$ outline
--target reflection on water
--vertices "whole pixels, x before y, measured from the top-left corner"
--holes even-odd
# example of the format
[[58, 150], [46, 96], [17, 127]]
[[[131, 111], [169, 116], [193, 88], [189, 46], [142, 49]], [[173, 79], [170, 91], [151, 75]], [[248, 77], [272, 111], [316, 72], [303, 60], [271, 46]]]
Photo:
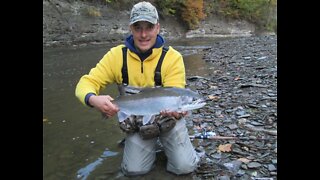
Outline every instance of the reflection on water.
[[184, 60], [186, 68], [186, 75], [189, 76], [199, 76], [208, 77], [211, 70], [210, 69], [208, 66], [208, 62], [207, 64], [203, 59], [202, 61], [203, 54], [199, 53], [198, 54], [194, 54], [186, 56], [184, 56]]
[[114, 156], [118, 154], [118, 152], [109, 151], [107, 148], [100, 157], [96, 160], [85, 167], [80, 169], [81, 170], [77, 171], [77, 178], [82, 180], [86, 180], [90, 174], [90, 173], [94, 171], [98, 165], [102, 164], [102, 163], [107, 157]]
[[[118, 142], [122, 140], [125, 135], [119, 128], [116, 117], [105, 120], [101, 116], [95, 109], [84, 106], [76, 98], [74, 94], [76, 84], [82, 75], [89, 72], [109, 49], [114, 45], [110, 44], [110, 46], [93, 46], [78, 48], [44, 49], [43, 58], [43, 179], [49, 180], [64, 179], [76, 179], [78, 174], [89, 179], [128, 179], [119, 174], [120, 165], [122, 158], [122, 148], [118, 147]], [[172, 46], [181, 51], [185, 62], [187, 76], [207, 76], [210, 70], [202, 58], [202, 54], [194, 50], [203, 48], [207, 45], [202, 42], [193, 47], [192, 46], [185, 46], [185, 42], [181, 43], [175, 42]], [[142, 179], [193, 179], [188, 176], [177, 177], [165, 171], [165, 161], [157, 161], [157, 167], [147, 175], [139, 178]], [[104, 90], [102, 93], [109, 94], [114, 97], [118, 95], [117, 86], [113, 85]], [[100, 154], [108, 147], [108, 152], [120, 152], [107, 158]]]

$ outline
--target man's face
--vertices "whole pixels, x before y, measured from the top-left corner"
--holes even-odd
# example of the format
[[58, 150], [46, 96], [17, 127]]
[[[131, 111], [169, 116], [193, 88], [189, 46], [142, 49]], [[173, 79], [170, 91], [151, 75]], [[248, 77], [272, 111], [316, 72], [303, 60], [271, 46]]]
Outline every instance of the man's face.
[[146, 21], [139, 21], [129, 26], [132, 32], [135, 46], [140, 52], [145, 52], [148, 50], [156, 43], [157, 35], [158, 34], [160, 30], [160, 26], [159, 23], [155, 24], [155, 25]]

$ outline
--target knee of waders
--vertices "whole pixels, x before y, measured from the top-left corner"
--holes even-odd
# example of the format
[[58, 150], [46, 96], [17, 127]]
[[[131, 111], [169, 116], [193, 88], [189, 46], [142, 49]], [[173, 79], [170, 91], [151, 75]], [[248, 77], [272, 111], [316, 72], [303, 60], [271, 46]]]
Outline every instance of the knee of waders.
[[135, 176], [142, 175], [146, 174], [152, 170], [155, 166], [154, 164], [150, 167], [152, 168], [140, 167], [136, 165], [127, 167], [129, 166], [122, 164], [121, 165], [121, 172], [126, 176]]
[[196, 154], [195, 156], [188, 157], [182, 158], [175, 158], [174, 161], [169, 162], [167, 166], [167, 170], [173, 173], [178, 175], [187, 174], [192, 172], [197, 168], [199, 160], [200, 160], [198, 156], [197, 158]]

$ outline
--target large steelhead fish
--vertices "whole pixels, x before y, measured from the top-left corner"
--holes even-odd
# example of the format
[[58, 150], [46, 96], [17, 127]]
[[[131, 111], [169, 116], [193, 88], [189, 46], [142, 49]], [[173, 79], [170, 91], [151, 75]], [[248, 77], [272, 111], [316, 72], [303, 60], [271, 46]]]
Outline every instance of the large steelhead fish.
[[147, 124], [150, 120], [154, 119], [154, 116], [160, 114], [160, 111], [165, 110], [181, 112], [201, 108], [206, 104], [203, 98], [197, 93], [189, 89], [181, 88], [176, 88], [172, 87], [168, 88], [159, 87], [157, 88], [145, 88], [135, 94], [130, 95], [120, 96], [113, 101], [120, 109], [118, 113], [119, 122], [123, 121], [132, 115], [139, 116], [143, 116], [143, 124]]

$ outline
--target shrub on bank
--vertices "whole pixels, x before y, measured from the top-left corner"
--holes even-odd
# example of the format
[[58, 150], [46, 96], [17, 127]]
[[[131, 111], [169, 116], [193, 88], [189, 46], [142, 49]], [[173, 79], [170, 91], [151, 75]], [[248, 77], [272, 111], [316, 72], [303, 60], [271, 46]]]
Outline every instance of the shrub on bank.
[[[188, 29], [196, 29], [199, 25], [201, 21], [205, 19], [205, 17], [211, 14], [217, 15], [223, 17], [233, 19], [241, 19], [246, 20], [256, 25], [259, 30], [276, 31], [277, 25], [276, 11], [277, 7], [277, 0], [148, 0], [152, 3], [157, 6], [159, 13], [166, 15], [170, 15], [177, 16], [185, 24]], [[137, 0], [130, 1], [128, 0], [81, 0], [93, 3], [109, 5], [109, 6], [130, 8], [135, 3], [140, 1]], [[91, 13], [94, 12], [93, 15], [97, 15], [96, 11], [91, 11]]]

